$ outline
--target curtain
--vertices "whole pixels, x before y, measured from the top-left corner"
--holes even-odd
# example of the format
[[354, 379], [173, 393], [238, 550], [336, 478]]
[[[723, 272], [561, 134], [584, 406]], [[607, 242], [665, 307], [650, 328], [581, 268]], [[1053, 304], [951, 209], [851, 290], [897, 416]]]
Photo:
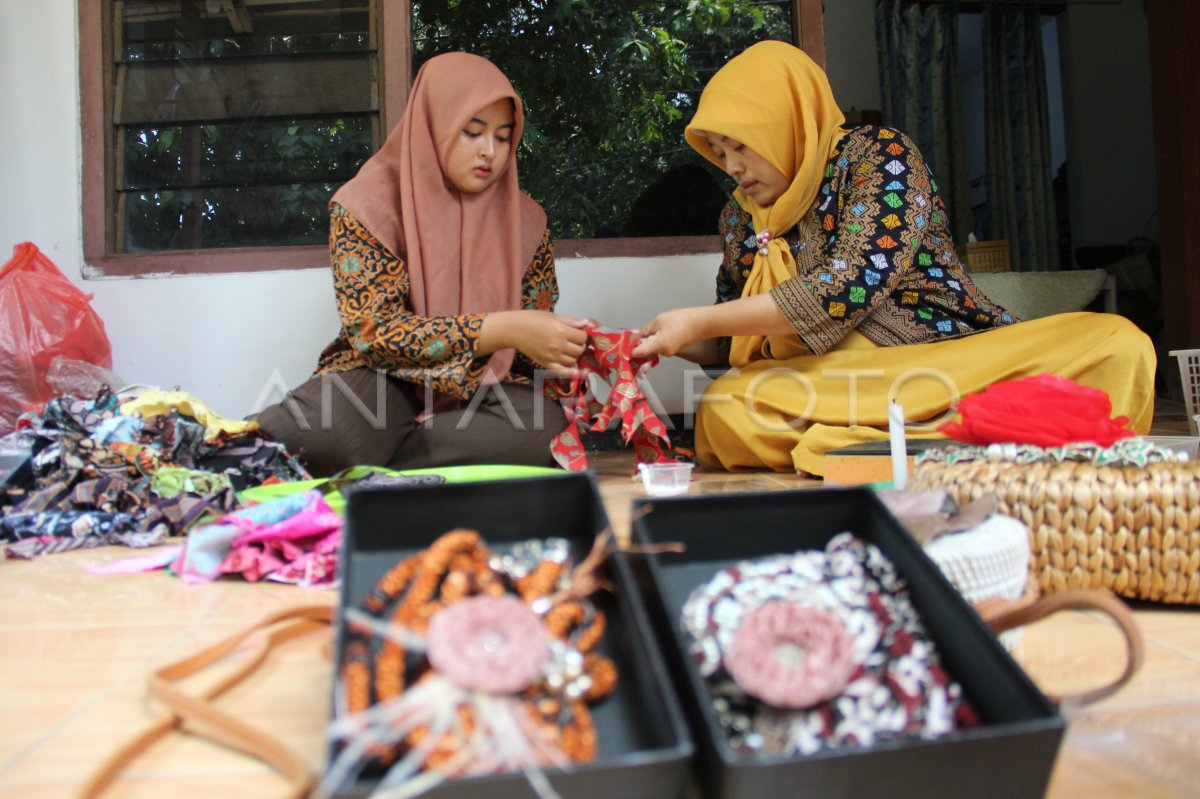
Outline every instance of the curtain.
[[987, 191], [991, 238], [1009, 240], [1013, 270], [1054, 270], [1059, 268], [1048, 109], [1042, 37], [1042, 19], [1037, 3], [1019, 4], [986, 1], [982, 19], [985, 104]]
[[917, 144], [931, 168], [947, 210], [953, 236], [959, 247], [965, 247], [968, 232], [973, 228], [969, 181], [958, 74], [958, 0], [928, 5], [919, 5], [908, 0], [876, 0], [875, 21], [881, 97], [885, 124], [901, 129]]

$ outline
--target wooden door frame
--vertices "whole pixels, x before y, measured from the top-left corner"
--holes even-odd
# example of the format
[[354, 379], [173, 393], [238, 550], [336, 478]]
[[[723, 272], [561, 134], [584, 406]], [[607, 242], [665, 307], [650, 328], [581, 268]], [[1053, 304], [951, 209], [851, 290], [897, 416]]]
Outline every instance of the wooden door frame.
[[[1161, 358], [1171, 349], [1200, 348], [1200, 315], [1193, 310], [1200, 304], [1200, 217], [1200, 89], [1194, 77], [1200, 73], [1200, 12], [1193, 0], [1145, 0], [1149, 45], [1158, 208], [1164, 334], [1159, 353]], [[1171, 385], [1177, 385], [1178, 375], [1173, 363], [1161, 363]]]

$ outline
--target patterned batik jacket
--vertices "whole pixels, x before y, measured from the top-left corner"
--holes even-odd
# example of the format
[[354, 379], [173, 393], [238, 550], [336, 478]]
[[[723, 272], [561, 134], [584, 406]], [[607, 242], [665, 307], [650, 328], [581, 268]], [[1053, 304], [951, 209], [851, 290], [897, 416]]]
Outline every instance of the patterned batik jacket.
[[[466, 400], [479, 388], [489, 356], [476, 357], [475, 348], [485, 315], [480, 313], [435, 318], [421, 317], [411, 312], [409, 275], [405, 262], [392, 253], [340, 204], [331, 203], [330, 252], [338, 312], [342, 327], [334, 341], [320, 355], [316, 375], [365, 367]], [[553, 311], [559, 295], [550, 238], [547, 230], [522, 279], [522, 308]], [[533, 363], [518, 352], [507, 380], [516, 383], [532, 383]]]
[[[811, 211], [786, 236], [798, 267], [798, 275], [774, 287], [770, 293], [807, 348], [818, 355], [829, 350], [854, 328], [881, 346], [897, 346], [957, 337], [1019, 321], [1013, 314], [990, 301], [968, 278], [952, 244], [943, 202], [920, 152], [904, 134], [891, 128], [863, 126], [842, 137], [826, 167], [825, 177]], [[717, 278], [717, 302], [740, 298], [758, 247], [750, 215], [732, 200], [723, 211], [719, 226], [724, 248], [724, 261]]]

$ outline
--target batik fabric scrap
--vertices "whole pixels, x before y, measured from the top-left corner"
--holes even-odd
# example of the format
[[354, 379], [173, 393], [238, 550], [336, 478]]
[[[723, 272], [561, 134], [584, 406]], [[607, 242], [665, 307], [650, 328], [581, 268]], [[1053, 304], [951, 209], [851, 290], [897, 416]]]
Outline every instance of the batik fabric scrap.
[[[636, 331], [594, 327], [588, 329], [588, 340], [577, 367], [577, 374], [568, 379], [548, 382], [547, 395], [561, 401], [569, 422], [567, 428], [552, 441], [551, 448], [554, 459], [564, 468], [577, 472], [588, 468], [583, 439], [587, 432], [605, 431], [614, 419], [620, 419], [622, 440], [633, 445], [638, 464], [674, 460], [662, 451], [671, 447], [665, 424], [658, 418], [638, 383], [638, 378], [658, 363], [658, 357], [636, 358], [631, 354], [640, 339]], [[593, 375], [612, 386], [607, 399], [602, 403], [590, 391], [590, 379]]]

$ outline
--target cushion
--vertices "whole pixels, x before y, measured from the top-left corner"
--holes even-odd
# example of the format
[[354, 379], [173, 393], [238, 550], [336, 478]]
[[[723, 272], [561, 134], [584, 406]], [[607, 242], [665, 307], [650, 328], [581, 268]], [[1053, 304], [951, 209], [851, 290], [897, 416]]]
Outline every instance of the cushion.
[[1025, 320], [1061, 313], [1082, 310], [1097, 297], [1104, 286], [1108, 273], [1102, 269], [1087, 270], [980, 273], [969, 273], [970, 278], [988, 298]]

